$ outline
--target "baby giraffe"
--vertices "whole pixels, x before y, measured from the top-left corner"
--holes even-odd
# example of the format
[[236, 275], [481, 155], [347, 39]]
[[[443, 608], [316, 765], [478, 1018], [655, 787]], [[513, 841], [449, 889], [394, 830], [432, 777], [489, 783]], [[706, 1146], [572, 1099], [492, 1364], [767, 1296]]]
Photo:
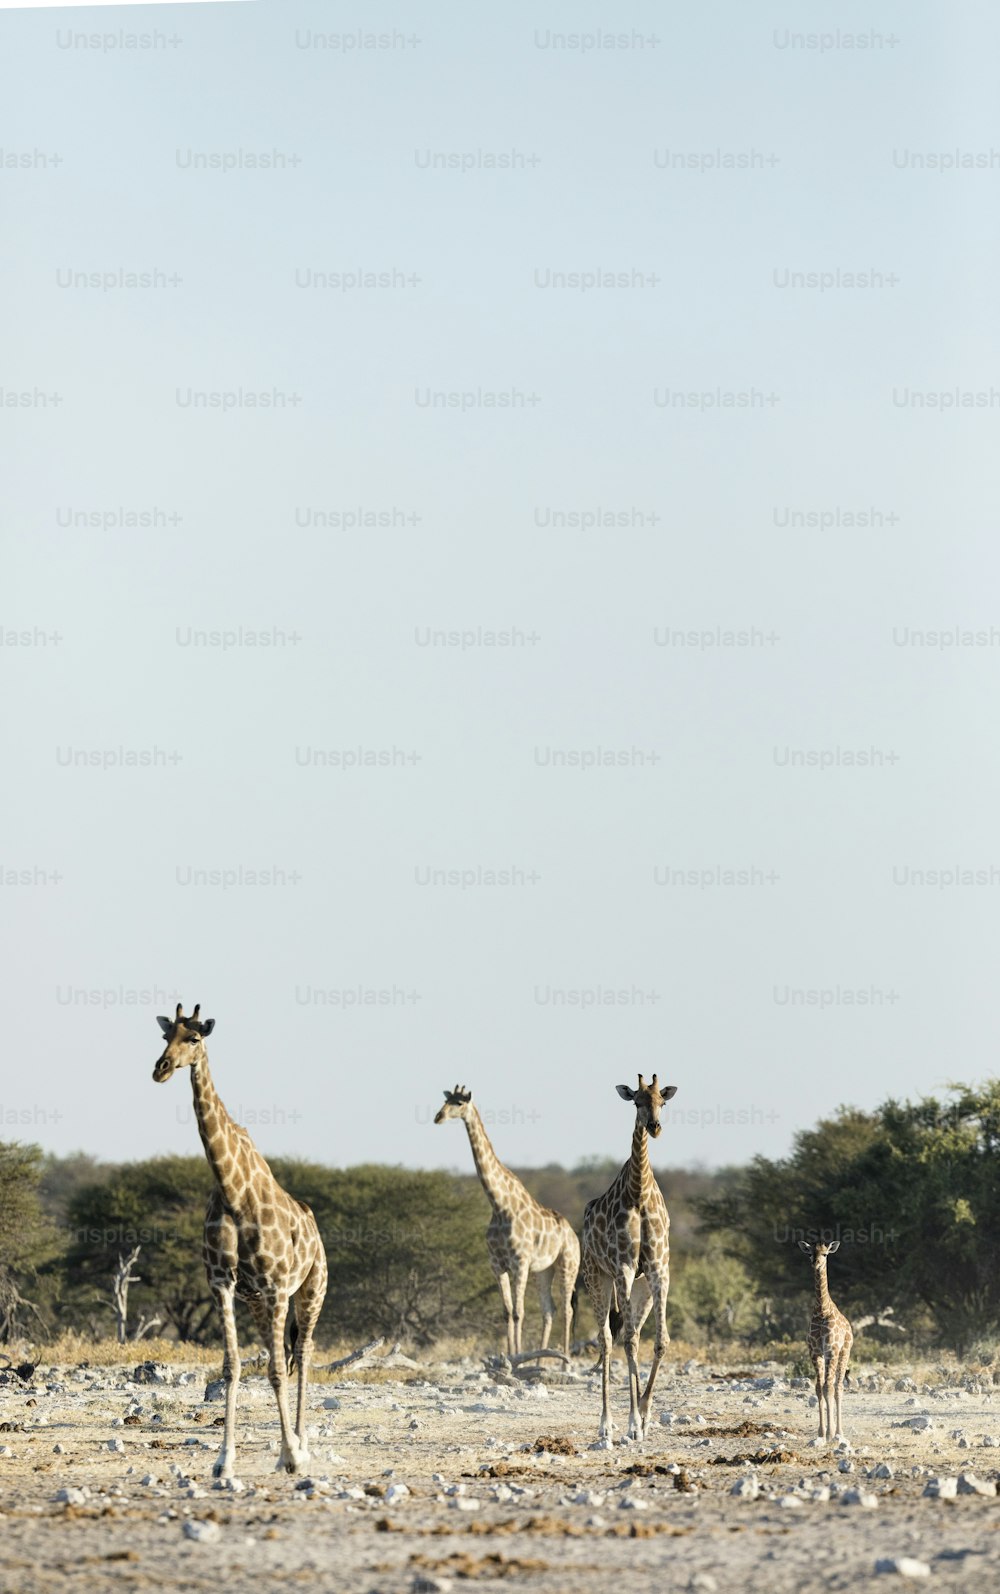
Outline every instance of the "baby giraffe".
[[[827, 1276], [827, 1257], [838, 1250], [840, 1241], [810, 1243], [800, 1239], [799, 1248], [809, 1256], [813, 1267], [815, 1299], [808, 1340], [809, 1353], [815, 1367], [819, 1422], [819, 1439], [842, 1441], [841, 1404], [844, 1379], [848, 1367], [853, 1340], [853, 1333], [849, 1321], [834, 1304], [829, 1292]], [[836, 1425], [831, 1417], [835, 1405]]]
[[[214, 1020], [199, 1020], [200, 1005], [185, 1019], [179, 1002], [174, 1019], [157, 1019], [167, 1043], [152, 1073], [157, 1084], [167, 1081], [178, 1068], [190, 1068], [199, 1133], [215, 1179], [205, 1218], [203, 1252], [210, 1287], [221, 1315], [224, 1340], [225, 1422], [223, 1444], [212, 1474], [219, 1479], [232, 1478], [235, 1455], [235, 1414], [240, 1362], [234, 1307], [235, 1296], [246, 1302], [269, 1355], [269, 1376], [277, 1402], [282, 1437], [278, 1469], [296, 1473], [308, 1460], [306, 1436], [306, 1392], [313, 1333], [327, 1290], [327, 1261], [312, 1209], [283, 1190], [247, 1132], [230, 1118], [212, 1083], [204, 1041], [214, 1028]], [[291, 1297], [295, 1297], [293, 1337], [298, 1374], [296, 1424], [293, 1432], [288, 1409], [285, 1328]]]

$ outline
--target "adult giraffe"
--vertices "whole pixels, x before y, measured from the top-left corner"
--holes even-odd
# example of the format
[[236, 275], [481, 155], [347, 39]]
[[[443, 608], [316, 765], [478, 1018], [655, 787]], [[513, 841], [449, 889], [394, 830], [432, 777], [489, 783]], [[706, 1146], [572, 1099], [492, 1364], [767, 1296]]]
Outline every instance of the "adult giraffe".
[[[199, 1021], [200, 1003], [186, 1019], [178, 1002], [174, 1019], [157, 1018], [167, 1043], [152, 1073], [157, 1084], [167, 1081], [178, 1068], [190, 1067], [198, 1129], [215, 1181], [205, 1214], [203, 1252], [209, 1283], [223, 1322], [226, 1411], [223, 1444], [212, 1475], [221, 1479], [232, 1478], [235, 1456], [235, 1418], [240, 1362], [234, 1307], [235, 1296], [246, 1302], [269, 1354], [269, 1378], [276, 1397], [281, 1431], [280, 1471], [296, 1472], [309, 1461], [306, 1433], [306, 1391], [313, 1333], [326, 1293], [328, 1264], [312, 1209], [283, 1190], [246, 1130], [231, 1119], [213, 1086], [204, 1041], [213, 1031], [215, 1020]], [[293, 1433], [288, 1410], [285, 1329], [289, 1305], [293, 1296], [296, 1331], [294, 1352], [298, 1370], [296, 1425]]]
[[[611, 1309], [614, 1304], [621, 1315], [629, 1371], [630, 1403], [629, 1439], [640, 1440], [645, 1436], [649, 1405], [657, 1372], [669, 1339], [665, 1318], [669, 1283], [669, 1214], [648, 1160], [648, 1136], [658, 1137], [661, 1131], [660, 1110], [675, 1095], [677, 1086], [659, 1087], [656, 1073], [647, 1087], [640, 1073], [637, 1091], [623, 1084], [616, 1086], [618, 1095], [636, 1106], [631, 1156], [607, 1191], [587, 1204], [584, 1213], [582, 1271], [596, 1319], [602, 1370], [602, 1409], [598, 1445], [610, 1448], [613, 1430], [610, 1408]], [[651, 1308], [655, 1309], [655, 1336], [653, 1362], [644, 1392], [639, 1394], [638, 1342], [641, 1328]]]
[[563, 1353], [569, 1356], [573, 1295], [580, 1259], [579, 1241], [567, 1218], [538, 1204], [522, 1183], [496, 1156], [469, 1090], [456, 1084], [453, 1091], [444, 1091], [445, 1103], [434, 1119], [435, 1125], [452, 1118], [464, 1121], [479, 1177], [494, 1210], [487, 1231], [487, 1246], [491, 1266], [499, 1287], [506, 1318], [508, 1355], [521, 1353], [525, 1293], [529, 1274], [538, 1274], [543, 1323], [541, 1349], [548, 1348], [553, 1319], [553, 1277], [557, 1279], [559, 1300], [564, 1314]]

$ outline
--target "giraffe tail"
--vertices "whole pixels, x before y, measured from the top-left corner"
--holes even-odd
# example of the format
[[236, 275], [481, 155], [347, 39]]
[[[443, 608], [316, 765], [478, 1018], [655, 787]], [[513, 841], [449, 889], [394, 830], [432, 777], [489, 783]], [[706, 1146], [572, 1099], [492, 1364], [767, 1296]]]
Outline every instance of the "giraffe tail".
[[287, 1372], [290, 1376], [295, 1366], [295, 1350], [299, 1336], [298, 1321], [293, 1311], [289, 1316], [286, 1324], [285, 1337], [285, 1355]]
[[[624, 1315], [618, 1310], [617, 1293], [613, 1291], [609, 1317], [609, 1325], [613, 1340], [617, 1340], [624, 1325]], [[577, 1309], [582, 1273], [582, 1268], [577, 1274], [571, 1297], [571, 1310], [575, 1318]]]
[[617, 1341], [619, 1337], [624, 1324], [624, 1317], [618, 1306], [617, 1290], [613, 1290], [612, 1301], [609, 1313], [609, 1325], [613, 1341]]

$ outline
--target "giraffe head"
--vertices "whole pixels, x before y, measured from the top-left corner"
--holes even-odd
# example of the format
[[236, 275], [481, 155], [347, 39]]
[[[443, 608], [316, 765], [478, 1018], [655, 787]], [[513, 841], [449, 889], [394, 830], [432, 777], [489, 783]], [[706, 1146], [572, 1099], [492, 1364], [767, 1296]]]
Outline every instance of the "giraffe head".
[[805, 1240], [798, 1240], [799, 1249], [809, 1256], [815, 1271], [820, 1271], [825, 1265], [827, 1256], [839, 1250], [839, 1240], [832, 1240], [828, 1242], [818, 1241], [814, 1244]]
[[438, 1124], [448, 1119], [465, 1119], [472, 1100], [472, 1093], [464, 1086], [460, 1087], [457, 1083], [452, 1091], [444, 1090], [445, 1104], [438, 1112], [433, 1123]]
[[659, 1116], [662, 1106], [676, 1094], [677, 1086], [659, 1087], [658, 1076], [654, 1073], [651, 1081], [647, 1086], [641, 1074], [638, 1075], [638, 1088], [634, 1090], [628, 1086], [621, 1084], [616, 1087], [619, 1096], [634, 1103], [637, 1111], [637, 1124], [646, 1130], [652, 1138], [658, 1137], [662, 1127]]
[[184, 1018], [182, 1011], [182, 1004], [178, 1002], [174, 1020], [161, 1016], [157, 1019], [167, 1043], [154, 1068], [153, 1081], [160, 1083], [169, 1079], [177, 1068], [196, 1065], [205, 1058], [204, 1039], [211, 1034], [215, 1023], [214, 1019], [200, 1021], [200, 1004], [196, 1005], [191, 1016]]

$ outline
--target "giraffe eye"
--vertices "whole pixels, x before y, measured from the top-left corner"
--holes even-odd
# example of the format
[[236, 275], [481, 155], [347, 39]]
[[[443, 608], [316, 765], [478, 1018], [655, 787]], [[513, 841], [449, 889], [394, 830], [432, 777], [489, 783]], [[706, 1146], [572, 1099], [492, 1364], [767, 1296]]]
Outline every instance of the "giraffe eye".
[[194, 1044], [198, 1042], [199, 1037], [195, 1036], [189, 1036], [185, 1038], [185, 1044]]

